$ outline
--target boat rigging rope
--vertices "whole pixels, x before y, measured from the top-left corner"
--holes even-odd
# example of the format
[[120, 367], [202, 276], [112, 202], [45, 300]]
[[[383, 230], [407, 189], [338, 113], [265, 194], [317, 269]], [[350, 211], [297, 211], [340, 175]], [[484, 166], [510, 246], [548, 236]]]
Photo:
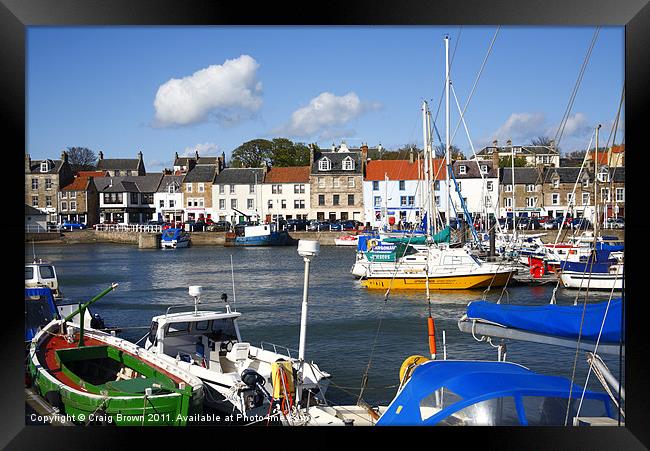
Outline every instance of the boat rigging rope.
[[586, 299], [584, 300], [582, 314], [577, 342], [576, 351], [573, 364], [572, 373], [568, 396], [567, 407], [564, 426], [567, 426], [569, 416], [572, 397], [573, 384], [574, 384], [577, 361], [580, 345], [586, 309]]

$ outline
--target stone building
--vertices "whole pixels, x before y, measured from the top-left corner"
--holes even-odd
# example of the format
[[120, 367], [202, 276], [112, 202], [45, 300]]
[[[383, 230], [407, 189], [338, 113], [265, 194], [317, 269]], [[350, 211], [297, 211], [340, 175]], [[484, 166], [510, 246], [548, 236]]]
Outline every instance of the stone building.
[[213, 186], [215, 178], [225, 167], [225, 161], [223, 157], [203, 157], [209, 159], [202, 162], [197, 158], [196, 164], [190, 163], [191, 168], [184, 176], [181, 183], [181, 188], [185, 220], [197, 220], [215, 219], [216, 213], [213, 203]]
[[520, 158], [525, 158], [527, 166], [531, 167], [539, 165], [558, 167], [560, 166], [560, 154], [552, 140], [549, 146], [535, 145], [512, 145], [512, 141], [508, 140], [505, 146], [498, 146], [498, 141], [494, 140], [491, 146], [486, 146], [477, 153], [476, 158], [482, 160], [493, 159], [493, 154], [497, 154], [499, 158], [511, 157], [514, 152], [515, 159]]
[[94, 181], [95, 177], [102, 177], [106, 174], [101, 171], [80, 171], [71, 183], [63, 187], [58, 195], [59, 224], [68, 221], [81, 223], [91, 227], [99, 222], [99, 194]]
[[142, 151], [138, 152], [138, 158], [134, 159], [105, 159], [102, 151], [98, 151], [98, 155], [97, 170], [104, 171], [110, 176], [118, 177], [123, 176], [141, 176], [146, 175], [146, 171]]
[[[499, 217], [505, 217], [518, 216], [538, 217], [543, 215], [543, 192], [544, 174], [542, 166], [538, 167], [514, 167], [514, 183], [513, 185], [512, 168], [500, 168], [499, 173]], [[513, 203], [513, 189], [514, 191], [514, 206]]]
[[47, 214], [47, 222], [53, 224], [58, 222], [58, 203], [57, 201], [61, 188], [71, 183], [74, 179], [74, 175], [71, 167], [68, 161], [68, 152], [62, 151], [60, 160], [44, 159], [46, 160], [31, 160], [30, 155], [25, 154], [25, 204], [38, 209]]

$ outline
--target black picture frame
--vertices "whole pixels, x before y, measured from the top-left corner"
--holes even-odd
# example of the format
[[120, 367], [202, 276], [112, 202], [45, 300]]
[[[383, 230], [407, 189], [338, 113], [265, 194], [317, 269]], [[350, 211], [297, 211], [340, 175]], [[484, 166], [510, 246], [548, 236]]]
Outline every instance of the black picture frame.
[[[645, 248], [642, 245], [650, 229], [645, 221], [643, 184], [648, 153], [644, 145], [644, 125], [649, 102], [647, 89], [650, 80], [650, 6], [646, 0], [611, 1], [609, 0], [549, 1], [503, 0], [497, 3], [478, 0], [430, 2], [403, 0], [399, 1], [328, 1], [310, 5], [300, 1], [249, 3], [223, 1], [126, 0], [2, 0], [0, 4], [0, 75], [3, 87], [0, 121], [11, 139], [5, 154], [9, 164], [5, 168], [5, 182], [20, 193], [8, 196], [6, 209], [12, 219], [13, 211], [21, 211], [20, 191], [16, 186], [24, 186], [22, 177], [10, 167], [19, 163], [19, 149], [25, 149], [26, 26], [83, 26], [83, 25], [439, 25], [439, 24], [463, 24], [463, 25], [550, 25], [551, 26], [625, 25], [626, 147], [632, 150], [626, 159], [627, 194], [625, 241], [631, 244], [625, 251], [629, 270], [626, 274], [626, 425], [624, 428], [440, 428], [435, 431], [411, 428], [374, 428], [371, 435], [366, 428], [327, 429], [318, 431], [291, 431], [280, 436], [290, 440], [281, 446], [313, 446], [303, 434], [324, 434], [325, 441], [316, 442], [320, 446], [346, 447], [363, 445], [355, 440], [382, 439], [387, 432], [397, 439], [401, 446], [468, 446], [471, 437], [473, 445], [497, 449], [643, 449], [650, 444], [650, 428], [648, 428], [648, 358], [645, 353], [645, 332], [647, 329], [642, 311], [645, 300], [642, 293]], [[120, 445], [146, 446], [149, 439], [166, 440], [170, 433], [177, 436], [189, 446], [280, 446], [278, 442], [266, 442], [258, 435], [250, 442], [250, 435], [230, 434], [225, 430], [215, 433], [196, 429], [175, 431], [153, 428], [134, 432], [148, 440], [134, 442], [133, 431], [113, 428], [64, 428], [65, 427], [24, 426], [22, 321], [16, 319], [20, 316], [19, 267], [12, 257], [5, 260], [6, 279], [5, 320], [0, 330], [3, 345], [2, 388], [0, 389], [1, 420], [0, 445], [12, 449], [115, 448]], [[22, 222], [10, 219], [5, 233], [20, 237], [24, 230]], [[19, 240], [8, 238], [12, 250], [21, 248]], [[17, 261], [24, 258], [24, 248], [16, 252]], [[267, 430], [255, 428], [255, 434], [261, 434]]]

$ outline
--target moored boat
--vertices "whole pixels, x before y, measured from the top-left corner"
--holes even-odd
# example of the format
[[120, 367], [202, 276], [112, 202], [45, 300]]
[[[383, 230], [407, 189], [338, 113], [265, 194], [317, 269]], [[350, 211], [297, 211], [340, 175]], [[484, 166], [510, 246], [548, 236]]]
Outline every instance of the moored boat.
[[355, 235], [345, 235], [335, 239], [335, 245], [340, 246], [357, 246], [358, 241], [359, 237]]
[[161, 248], [166, 249], [171, 248], [171, 249], [188, 247], [191, 239], [189, 234], [181, 228], [168, 228], [162, 232], [161, 241]]
[[225, 246], [278, 246], [287, 244], [289, 238], [286, 230], [278, 230], [277, 225], [274, 223], [271, 224], [253, 225], [248, 225], [241, 227], [235, 225], [235, 231], [226, 233]]

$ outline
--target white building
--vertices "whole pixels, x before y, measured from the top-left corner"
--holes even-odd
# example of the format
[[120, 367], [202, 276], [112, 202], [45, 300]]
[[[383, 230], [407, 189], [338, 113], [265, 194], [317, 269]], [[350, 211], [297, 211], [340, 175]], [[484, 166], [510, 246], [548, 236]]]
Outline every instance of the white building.
[[[458, 160], [453, 163], [453, 172], [466, 208], [473, 219], [490, 217], [491, 216], [498, 217], [499, 201], [499, 169], [494, 160]], [[463, 207], [452, 181], [452, 199], [454, 208], [458, 217], [464, 217]]]
[[94, 179], [99, 193], [100, 223], [137, 224], [145, 223], [153, 219], [155, 213], [154, 194], [158, 189], [162, 177], [161, 173], [138, 176], [114, 177], [98, 177]]
[[292, 219], [307, 219], [310, 209], [310, 166], [301, 166], [299, 167], [273, 167], [267, 171], [262, 186], [262, 197], [261, 214], [264, 221], [268, 223], [273, 222], [280, 218], [287, 220]]
[[263, 220], [262, 201], [262, 186], [267, 168], [226, 168], [216, 175], [212, 187], [212, 201], [213, 221], [228, 221], [232, 224], [241, 223], [247, 221], [258, 221]]
[[[397, 226], [400, 222], [418, 226], [422, 221], [423, 211], [427, 193], [425, 178], [422, 168], [424, 164], [412, 160], [372, 160], [367, 163], [363, 187], [363, 196], [366, 222], [372, 227], [379, 228], [385, 224]], [[437, 158], [434, 162], [434, 172], [437, 176], [433, 183], [434, 200], [438, 209], [444, 208], [444, 195], [446, 188], [444, 181], [444, 161]]]
[[179, 222], [183, 221], [184, 211], [183, 195], [181, 186], [183, 175], [173, 175], [165, 174], [156, 193], [154, 193], [154, 202], [157, 220], [169, 222]]

